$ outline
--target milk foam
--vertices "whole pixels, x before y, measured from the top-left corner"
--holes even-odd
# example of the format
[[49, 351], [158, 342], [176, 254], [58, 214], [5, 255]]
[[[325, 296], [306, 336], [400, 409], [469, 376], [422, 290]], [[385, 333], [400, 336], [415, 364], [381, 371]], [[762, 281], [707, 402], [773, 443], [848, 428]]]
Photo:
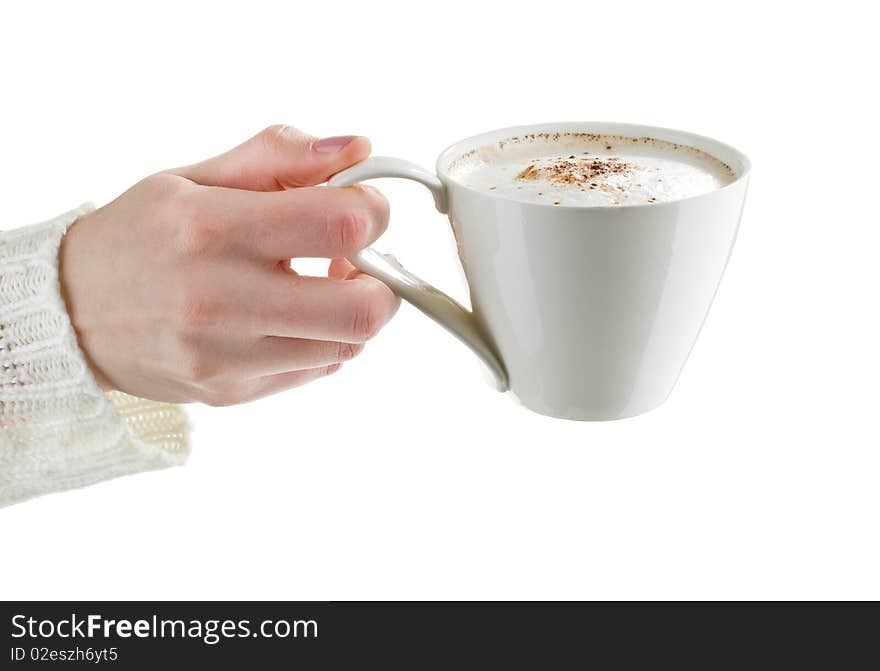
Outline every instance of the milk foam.
[[695, 148], [651, 138], [579, 133], [530, 134], [507, 139], [469, 152], [455, 159], [447, 170], [454, 180], [472, 188], [519, 201], [570, 206], [621, 206], [675, 201], [721, 188], [736, 179], [733, 171], [717, 158]]

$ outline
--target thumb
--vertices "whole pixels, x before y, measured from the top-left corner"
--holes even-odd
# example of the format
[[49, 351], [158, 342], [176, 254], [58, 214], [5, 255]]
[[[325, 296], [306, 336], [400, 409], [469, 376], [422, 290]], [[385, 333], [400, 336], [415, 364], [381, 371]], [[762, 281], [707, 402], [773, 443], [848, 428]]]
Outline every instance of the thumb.
[[202, 162], [170, 171], [199, 184], [260, 191], [273, 191], [320, 184], [336, 173], [368, 157], [371, 150], [370, 140], [361, 136], [340, 136], [318, 139], [287, 125], [273, 125], [242, 144], [227, 152]]

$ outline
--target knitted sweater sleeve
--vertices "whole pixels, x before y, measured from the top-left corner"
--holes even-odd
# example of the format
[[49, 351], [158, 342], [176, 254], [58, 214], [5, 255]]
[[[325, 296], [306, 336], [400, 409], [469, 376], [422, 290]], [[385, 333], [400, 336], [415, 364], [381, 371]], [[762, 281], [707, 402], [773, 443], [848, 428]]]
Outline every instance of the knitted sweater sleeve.
[[47, 493], [80, 487], [113, 477], [180, 464], [189, 454], [186, 417], [181, 407], [138, 398], [119, 392], [102, 392], [86, 364], [60, 293], [57, 258], [60, 242], [68, 227], [91, 208], [86, 205], [46, 222], [0, 233], [0, 507]]

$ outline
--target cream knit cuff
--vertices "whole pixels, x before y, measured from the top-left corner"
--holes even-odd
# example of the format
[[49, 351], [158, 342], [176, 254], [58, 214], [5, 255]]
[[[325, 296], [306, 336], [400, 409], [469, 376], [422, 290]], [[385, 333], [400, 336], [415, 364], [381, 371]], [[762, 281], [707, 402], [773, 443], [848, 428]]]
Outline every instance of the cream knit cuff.
[[61, 298], [58, 273], [58, 252], [61, 239], [70, 225], [93, 207], [85, 205], [49, 221], [0, 234], [0, 507], [47, 493], [80, 487], [114, 477], [184, 463], [189, 453], [187, 420], [183, 410], [177, 406], [141, 399], [119, 392], [104, 393], [96, 383], [77, 344], [76, 336]]

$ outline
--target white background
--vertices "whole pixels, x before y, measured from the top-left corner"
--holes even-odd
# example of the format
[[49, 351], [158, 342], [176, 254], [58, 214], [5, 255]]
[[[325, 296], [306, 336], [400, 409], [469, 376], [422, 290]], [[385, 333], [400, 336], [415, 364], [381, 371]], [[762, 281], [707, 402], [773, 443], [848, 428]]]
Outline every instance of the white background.
[[[755, 167], [739, 239], [713, 309], [674, 394], [662, 408], [635, 419], [606, 423], [569, 423], [532, 414], [485, 386], [476, 361], [462, 346], [408, 305], [360, 357], [331, 379], [234, 409], [192, 407], [194, 450], [189, 465], [38, 499], [0, 511], [0, 598], [223, 599], [506, 598], [880, 598], [878, 374], [880, 226], [877, 66], [876, 24], [857, 3], [778, 3], [570, 2], [446, 2], [440, 3], [317, 2], [247, 3], [19, 3], [4, 9], [0, 32], [0, 175], [3, 228], [39, 221], [91, 199], [101, 205], [150, 172], [217, 154], [271, 123], [291, 123], [318, 135], [367, 134], [376, 151], [428, 164], [450, 142], [494, 127], [557, 120], [617, 120], [682, 128], [719, 138], [749, 153]], [[393, 207], [392, 227], [378, 247], [464, 300], [447, 224], [417, 184], [382, 181]]]

